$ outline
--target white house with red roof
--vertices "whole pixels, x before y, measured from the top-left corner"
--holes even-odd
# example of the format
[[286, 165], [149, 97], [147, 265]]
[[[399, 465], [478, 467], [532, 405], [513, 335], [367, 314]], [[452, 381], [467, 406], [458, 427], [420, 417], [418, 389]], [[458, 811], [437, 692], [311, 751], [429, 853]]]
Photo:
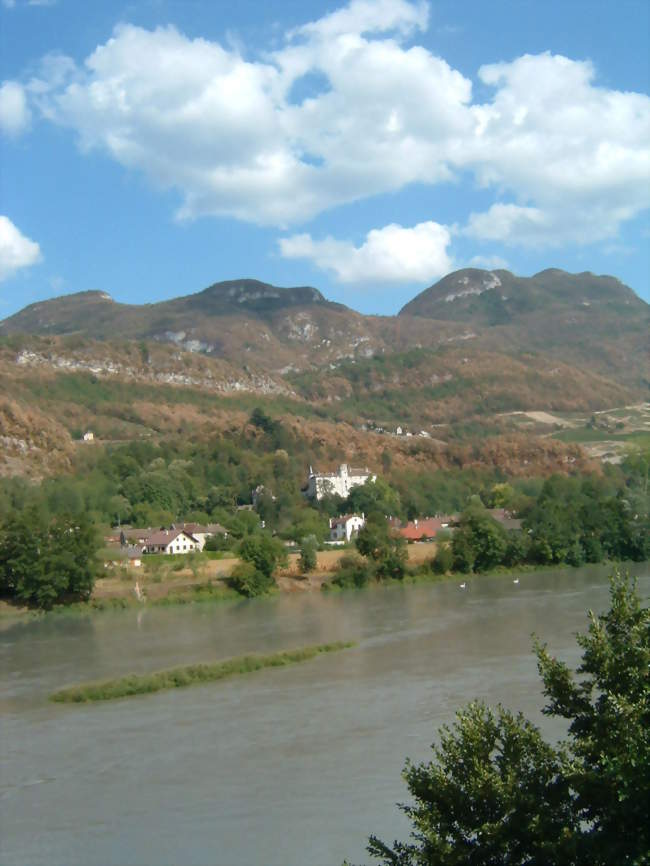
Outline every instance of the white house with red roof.
[[349, 542], [353, 535], [358, 535], [359, 531], [365, 526], [365, 514], [360, 515], [351, 514], [329, 519], [330, 533], [330, 541]]

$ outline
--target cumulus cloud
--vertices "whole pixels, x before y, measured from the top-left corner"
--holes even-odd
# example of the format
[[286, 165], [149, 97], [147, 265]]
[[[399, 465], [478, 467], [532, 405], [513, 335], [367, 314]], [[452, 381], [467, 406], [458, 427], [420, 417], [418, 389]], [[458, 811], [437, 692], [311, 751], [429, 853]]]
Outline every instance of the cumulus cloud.
[[650, 198], [650, 98], [597, 86], [592, 64], [546, 53], [482, 67], [478, 78], [493, 94], [486, 102], [472, 101], [472, 81], [416, 42], [428, 19], [428, 5], [401, 0], [353, 0], [348, 5], [288, 33], [281, 48], [251, 59], [234, 47], [202, 39], [191, 39], [172, 27], [151, 30], [123, 24], [79, 66], [64, 57], [26, 85], [41, 114], [76, 131], [83, 150], [101, 149], [124, 166], [144, 172], [156, 186], [180, 192], [179, 218], [221, 214], [260, 224], [284, 227], [306, 221], [325, 210], [377, 194], [395, 192], [412, 183], [435, 184], [473, 175], [477, 185], [494, 192], [492, 208], [470, 217], [463, 231], [474, 238], [524, 244], [562, 243], [569, 239], [585, 242], [615, 236], [621, 224], [649, 206]]
[[0, 214], [0, 282], [12, 276], [20, 269], [34, 265], [42, 259], [39, 244], [24, 236], [8, 217]]
[[308, 234], [299, 234], [280, 239], [279, 243], [281, 255], [287, 258], [301, 258], [308, 259], [319, 268], [334, 273], [338, 281], [344, 283], [397, 283], [430, 281], [453, 270], [453, 263], [448, 253], [451, 236], [447, 227], [431, 221], [427, 221], [408, 228], [393, 224], [368, 232], [364, 243], [358, 247], [351, 243], [330, 237], [316, 241]]
[[22, 133], [29, 127], [31, 116], [24, 87], [16, 81], [4, 81], [0, 87], [0, 129], [3, 133], [13, 136]]
[[480, 255], [475, 255], [468, 261], [467, 267], [482, 268], [487, 270], [510, 269], [510, 266], [507, 260], [497, 255], [486, 256]]
[[340, 35], [384, 32], [395, 30], [402, 35], [409, 35], [414, 29], [425, 30], [428, 24], [429, 10], [426, 2], [413, 3], [406, 0], [353, 0], [348, 5], [331, 13], [316, 21], [297, 27], [287, 35], [291, 38], [298, 36], [316, 36], [328, 41]]
[[516, 202], [497, 202], [487, 212], [471, 215], [466, 234], [479, 238], [531, 245], [589, 242], [615, 235], [620, 225], [650, 205], [650, 100], [646, 95], [616, 91], [594, 86], [595, 73], [592, 64], [546, 54], [535, 56], [526, 55], [512, 62], [481, 67], [478, 73], [482, 81], [496, 90], [492, 102], [471, 107], [477, 122], [475, 139], [465, 142], [464, 158], [483, 186], [506, 190], [516, 198]]

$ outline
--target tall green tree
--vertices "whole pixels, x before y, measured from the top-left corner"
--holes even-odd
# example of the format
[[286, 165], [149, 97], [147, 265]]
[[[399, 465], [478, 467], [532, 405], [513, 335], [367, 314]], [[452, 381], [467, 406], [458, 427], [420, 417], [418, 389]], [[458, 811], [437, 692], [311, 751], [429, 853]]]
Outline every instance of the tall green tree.
[[274, 571], [278, 565], [286, 564], [287, 560], [286, 550], [282, 542], [271, 536], [267, 531], [245, 536], [241, 542], [238, 549], [242, 562], [233, 570], [230, 580], [232, 586], [243, 594], [249, 597], [261, 595], [272, 589], [275, 585]]
[[22, 512], [13, 512], [0, 529], [0, 590], [4, 595], [38, 607], [49, 608], [56, 603], [72, 600], [86, 600], [92, 592], [97, 571], [96, 555], [100, 543], [94, 528], [84, 515], [69, 518], [59, 517], [50, 523], [38, 509], [32, 508]]
[[299, 561], [299, 567], [301, 572], [305, 574], [316, 569], [317, 565], [318, 539], [313, 535], [308, 535], [301, 540], [301, 551]]
[[456, 568], [463, 572], [488, 570], [503, 562], [508, 546], [508, 538], [503, 528], [482, 506], [473, 504], [466, 509], [461, 516], [458, 530], [454, 533], [452, 544]]
[[567, 741], [557, 746], [546, 743], [537, 728], [523, 717], [500, 707], [495, 711], [476, 701], [458, 713], [454, 726], [442, 728], [439, 744], [433, 747], [433, 761], [406, 765], [404, 775], [414, 804], [400, 807], [413, 823], [410, 841], [388, 844], [372, 836], [367, 850], [385, 866], [549, 866], [644, 866], [650, 863], [650, 610], [642, 606], [633, 580], [616, 573], [610, 580], [610, 609], [599, 617], [590, 612], [588, 632], [577, 639], [583, 654], [575, 676], [565, 664], [551, 656], [545, 646], [537, 645], [536, 651], [547, 702], [544, 713], [569, 721]]
[[399, 515], [403, 512], [399, 494], [383, 478], [378, 478], [374, 481], [368, 480], [362, 485], [355, 486], [350, 492], [344, 510], [355, 513], [364, 513], [368, 515], [374, 513], [384, 516], [391, 515]]
[[381, 515], [371, 515], [359, 533], [355, 543], [359, 552], [373, 562], [376, 576], [380, 578], [388, 578], [403, 579], [406, 570], [407, 554], [406, 540], [392, 532], [389, 525]]
[[537, 646], [538, 663], [548, 703], [544, 710], [547, 715], [561, 717], [569, 721], [568, 760], [563, 767], [563, 776], [570, 783], [574, 811], [584, 831], [580, 833], [581, 862], [595, 865], [650, 863], [650, 668], [650, 609], [643, 607], [633, 583], [618, 574], [611, 582], [610, 609], [599, 617], [590, 612], [588, 633], [576, 636], [583, 655], [575, 677], [566, 664], [552, 657], [545, 646]]

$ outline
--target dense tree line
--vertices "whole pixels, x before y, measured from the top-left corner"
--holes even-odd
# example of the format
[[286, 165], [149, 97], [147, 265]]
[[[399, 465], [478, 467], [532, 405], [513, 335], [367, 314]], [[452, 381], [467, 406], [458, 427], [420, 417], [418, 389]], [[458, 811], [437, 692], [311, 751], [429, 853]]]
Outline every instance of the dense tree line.
[[576, 566], [586, 563], [597, 563], [607, 559], [641, 561], [650, 558], [650, 514], [647, 491], [641, 475], [628, 487], [615, 490], [604, 480], [596, 477], [576, 478], [553, 476], [544, 483], [538, 497], [522, 507], [523, 530], [508, 531], [488, 513], [480, 499], [476, 498], [461, 515], [459, 525], [451, 540], [440, 544], [433, 568], [438, 571], [482, 572], [501, 565], [512, 567], [526, 563], [540, 565], [566, 564]]

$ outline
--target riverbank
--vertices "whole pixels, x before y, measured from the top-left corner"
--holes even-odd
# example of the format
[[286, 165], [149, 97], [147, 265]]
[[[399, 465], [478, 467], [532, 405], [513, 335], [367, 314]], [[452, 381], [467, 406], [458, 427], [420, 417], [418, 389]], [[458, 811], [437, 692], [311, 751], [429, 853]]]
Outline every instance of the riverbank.
[[[89, 601], [57, 606], [48, 612], [38, 610], [0, 600], [0, 630], [19, 622], [24, 622], [47, 615], [77, 615], [141, 607], [143, 605], [179, 605], [242, 600], [242, 596], [228, 586], [227, 581], [233, 569], [241, 561], [235, 557], [217, 559], [207, 558], [189, 567], [178, 568], [178, 557], [166, 562], [159, 558], [138, 568], [128, 566], [98, 578]], [[319, 592], [335, 573], [341, 557], [350, 552], [350, 547], [317, 552], [317, 568], [308, 574], [301, 574], [299, 566], [299, 554], [289, 554], [287, 566], [276, 573], [277, 592], [284, 593]], [[416, 566], [432, 558], [436, 551], [436, 543], [420, 543], [408, 546], [409, 564]]]
[[[90, 601], [105, 601], [113, 599], [129, 599], [135, 596], [135, 583], [149, 601], [157, 601], [171, 594], [177, 598], [186, 593], [191, 594], [202, 587], [225, 586], [228, 578], [240, 561], [236, 556], [217, 559], [206, 558], [194, 563], [192, 567], [184, 567], [177, 556], [166, 562], [164, 556], [149, 560], [145, 556], [142, 567], [136, 568], [130, 566], [97, 579]], [[287, 566], [279, 569], [276, 574], [276, 581], [281, 591], [292, 592], [319, 590], [337, 569], [340, 559], [354, 549], [350, 547], [318, 551], [316, 569], [303, 576], [299, 567], [300, 553], [289, 553]], [[409, 564], [416, 566], [433, 558], [437, 549], [435, 543], [418, 543], [409, 546], [408, 551]]]
[[[49, 611], [37, 610], [0, 601], [0, 631], [17, 624], [46, 617], [75, 617], [128, 609], [142, 609], [146, 607], [167, 607], [203, 604], [238, 603], [244, 601], [243, 596], [228, 586], [227, 577], [210, 577], [210, 572], [197, 574], [176, 574], [170, 581], [147, 580], [146, 573], [137, 573], [139, 596], [134, 592], [133, 574], [98, 579], [95, 589], [89, 601], [57, 606]], [[409, 546], [409, 565], [416, 567], [401, 580], [370, 581], [362, 587], [338, 587], [331, 582], [339, 560], [349, 550], [325, 551], [319, 553], [319, 568], [307, 575], [301, 575], [297, 566], [298, 555], [293, 555], [294, 561], [276, 575], [277, 588], [268, 594], [272, 596], [322, 592], [335, 593], [358, 592], [365, 589], [398, 586], [431, 584], [456, 581], [464, 586], [486, 577], [512, 577], [542, 573], [553, 574], [574, 572], [577, 568], [566, 564], [547, 566], [527, 564], [512, 567], [500, 566], [486, 572], [474, 573], [451, 572], [443, 575], [416, 569], [435, 555], [435, 542]], [[594, 565], [627, 569], [633, 574], [635, 568], [646, 567], [647, 563], [605, 561]], [[239, 559], [219, 560], [233, 568]]]

